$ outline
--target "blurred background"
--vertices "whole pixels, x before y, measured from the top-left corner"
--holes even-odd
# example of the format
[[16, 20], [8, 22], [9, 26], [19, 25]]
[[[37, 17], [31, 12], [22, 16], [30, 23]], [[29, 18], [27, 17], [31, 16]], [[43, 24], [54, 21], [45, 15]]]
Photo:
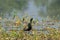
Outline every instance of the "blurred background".
[[33, 17], [34, 18], [38, 18], [39, 19], [44, 18], [48, 16], [52, 18], [55, 17], [55, 19], [60, 19], [59, 16], [60, 18], [60, 0], [0, 0], [0, 17], [6, 18], [4, 17], [9, 18], [14, 16], [15, 15], [19, 15], [17, 16], [21, 17], [26, 14], [27, 14]]

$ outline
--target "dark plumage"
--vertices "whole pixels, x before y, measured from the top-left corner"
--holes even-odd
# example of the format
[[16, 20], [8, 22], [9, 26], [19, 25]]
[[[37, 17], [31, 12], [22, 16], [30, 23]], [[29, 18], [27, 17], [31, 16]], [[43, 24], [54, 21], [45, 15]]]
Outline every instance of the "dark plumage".
[[33, 18], [30, 19], [30, 24], [29, 22], [27, 26], [29, 27], [26, 29], [24, 29], [24, 31], [28, 31], [32, 30], [32, 25], [31, 25]]

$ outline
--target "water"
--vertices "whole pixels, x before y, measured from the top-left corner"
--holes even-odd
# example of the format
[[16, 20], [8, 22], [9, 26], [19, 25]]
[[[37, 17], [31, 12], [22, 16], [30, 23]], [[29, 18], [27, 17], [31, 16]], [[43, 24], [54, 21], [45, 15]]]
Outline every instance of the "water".
[[[13, 11], [11, 13], [12, 16], [10, 16], [13, 17], [14, 13], [15, 10], [17, 14], [20, 18], [24, 15], [27, 14], [32, 17], [35, 18], [39, 19], [40, 21], [42, 19], [40, 15], [39, 16], [39, 11], [43, 12], [43, 14], [47, 12], [47, 7], [42, 5], [41, 5], [38, 7], [35, 5], [34, 0], [29, 0], [28, 3], [28, 8], [23, 10], [22, 12], [19, 10], [13, 9]], [[9, 18], [11, 17], [8, 15], [8, 14], [4, 15]]]
[[[41, 21], [42, 20], [42, 17], [41, 16], [39, 16], [39, 11], [41, 11], [42, 13], [45, 14], [45, 17], [47, 12], [47, 8], [46, 5], [43, 6], [43, 5], [41, 5], [38, 7], [35, 5], [34, 0], [30, 0], [28, 1], [28, 8], [27, 9], [21, 12], [21, 11], [13, 9], [13, 11], [11, 12], [12, 16], [10, 17], [10, 16], [8, 16], [8, 14], [6, 14], [6, 17], [9, 18], [9, 20], [12, 19], [13, 15], [14, 15], [14, 11], [17, 11], [17, 14], [20, 18], [23, 17], [23, 15], [27, 14], [35, 19], [37, 18], [39, 20]], [[41, 26], [35, 26], [32, 28], [39, 29], [45, 27], [45, 25], [43, 26], [43, 24], [41, 24]], [[50, 27], [57, 27], [57, 25], [54, 25]], [[50, 5], [51, 1], [48, 1]], [[4, 26], [5, 27], [5, 25]], [[46, 23], [45, 23], [46, 24]], [[10, 29], [10, 28], [9, 28]]]
[[34, 0], [29, 0], [28, 3], [28, 9], [23, 12], [27, 12], [31, 17], [36, 18], [40, 20], [42, 19], [40, 15], [39, 17], [39, 12], [37, 11], [41, 10], [42, 12], [46, 12], [46, 7], [40, 6], [38, 9], [34, 2]]

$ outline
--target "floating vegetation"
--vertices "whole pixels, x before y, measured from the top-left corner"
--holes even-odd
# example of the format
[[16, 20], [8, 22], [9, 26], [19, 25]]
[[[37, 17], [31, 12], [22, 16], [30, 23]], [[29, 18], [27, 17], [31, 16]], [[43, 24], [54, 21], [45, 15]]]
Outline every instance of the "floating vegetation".
[[[25, 31], [27, 32], [23, 31], [24, 26], [28, 26], [26, 25], [30, 22], [29, 21], [26, 17], [25, 19], [27, 19], [23, 21], [22, 19], [24, 18], [21, 19], [18, 17], [15, 18], [10, 20], [6, 19], [4, 19], [0, 17], [0, 33], [0, 40], [60, 40], [60, 30], [59, 29], [60, 25], [58, 25], [59, 21], [60, 20], [50, 20], [46, 21], [48, 20], [43, 21], [33, 20], [32, 23], [33, 29], [30, 31]], [[42, 25], [42, 28], [38, 29], [40, 30], [34, 28], [39, 26], [40, 28]], [[54, 26], [58, 28], [56, 28], [52, 27]], [[5, 20], [3, 21], [1, 21], [1, 20]], [[7, 29], [9, 29], [9, 30], [5, 30]], [[30, 18], [29, 17], [29, 19], [30, 19]], [[54, 25], [53, 26], [53, 24], [54, 24]], [[37, 26], [36, 27], [36, 25], [37, 25]], [[45, 26], [45, 27], [44, 28], [44, 26]], [[6, 29], [5, 28], [6, 26]], [[19, 29], [19, 30], [18, 31], [18, 29]]]

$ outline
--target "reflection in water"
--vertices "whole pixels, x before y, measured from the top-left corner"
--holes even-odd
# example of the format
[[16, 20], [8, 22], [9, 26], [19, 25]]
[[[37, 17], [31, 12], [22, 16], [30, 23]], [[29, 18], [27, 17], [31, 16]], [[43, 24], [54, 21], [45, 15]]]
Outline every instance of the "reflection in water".
[[[41, 16], [40, 16], [41, 14], [44, 14], [45, 17], [47, 12], [47, 6], [42, 4], [37, 8], [37, 6], [35, 5], [35, 0], [30, 0], [28, 1], [28, 8], [23, 10], [22, 12], [20, 10], [15, 10], [14, 8], [13, 11], [11, 12], [12, 15], [11, 17], [14, 15], [14, 11], [16, 11], [17, 14], [19, 17], [22, 17], [22, 15], [27, 14], [30, 15], [31, 17], [33, 17], [33, 18], [38, 18], [40, 20], [42, 19]], [[51, 1], [48, 0], [48, 4], [50, 4]], [[9, 15], [8, 18], [9, 18]], [[7, 14], [8, 15], [8, 14]], [[40, 15], [39, 14], [40, 14]], [[7, 16], [6, 17], [7, 17]]]
[[46, 7], [46, 6], [41, 5], [38, 9], [37, 7], [34, 3], [34, 0], [29, 0], [28, 3], [28, 9], [23, 12], [27, 12], [27, 14], [28, 14], [34, 18], [38, 18], [40, 21], [42, 19], [41, 16], [37, 15], [39, 14], [39, 10], [44, 13], [46, 13], [47, 12]]
[[46, 12], [47, 14], [47, 9], [46, 5], [41, 5], [40, 8], [39, 12], [40, 10], [40, 14], [44, 14], [41, 16], [45, 15], [43, 16], [47, 16]]

